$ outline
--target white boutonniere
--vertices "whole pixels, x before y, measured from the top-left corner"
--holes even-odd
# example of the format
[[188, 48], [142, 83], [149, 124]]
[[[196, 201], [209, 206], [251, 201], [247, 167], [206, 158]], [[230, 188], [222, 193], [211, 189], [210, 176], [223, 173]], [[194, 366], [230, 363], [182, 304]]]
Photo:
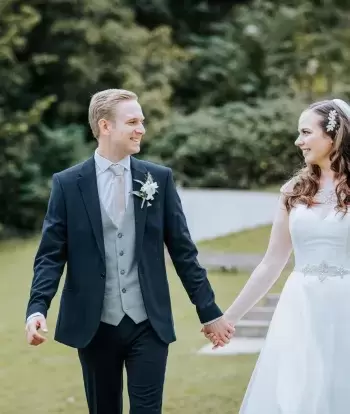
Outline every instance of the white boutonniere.
[[154, 200], [154, 196], [157, 192], [158, 186], [157, 182], [154, 181], [152, 175], [148, 172], [146, 175], [146, 180], [145, 182], [135, 179], [133, 180], [141, 184], [141, 187], [139, 191], [132, 191], [132, 195], [133, 194], [139, 197], [143, 200], [142, 203], [141, 208], [143, 208], [145, 202], [147, 202], [147, 207], [151, 206], [150, 200]]

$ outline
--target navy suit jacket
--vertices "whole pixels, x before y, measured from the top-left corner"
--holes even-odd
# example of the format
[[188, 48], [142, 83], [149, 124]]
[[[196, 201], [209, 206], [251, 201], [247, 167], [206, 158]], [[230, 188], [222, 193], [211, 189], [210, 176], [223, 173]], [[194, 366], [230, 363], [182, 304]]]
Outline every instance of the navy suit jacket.
[[[63, 287], [55, 335], [57, 341], [76, 348], [83, 348], [91, 341], [99, 326], [104, 295], [106, 272], [103, 232], [94, 157], [85, 162], [53, 175], [52, 189], [44, 222], [41, 241], [34, 262], [34, 274], [27, 311], [27, 317], [35, 312], [40, 312], [46, 316], [52, 300], [56, 293], [65, 264], [67, 265], [65, 282]], [[180, 200], [173, 179], [171, 169], [131, 157], [131, 171], [133, 179], [133, 190], [140, 190], [140, 184], [135, 179], [144, 181], [148, 171], [160, 186], [151, 207], [141, 206], [142, 200], [134, 195], [136, 241], [135, 246], [135, 256], [138, 266], [140, 284], [149, 321], [162, 341], [169, 343], [176, 340], [174, 328], [164, 254], [164, 241], [167, 247], [177, 272], [192, 302], [196, 307], [199, 318], [202, 324], [223, 315], [216, 303], [206, 272], [197, 262], [197, 250], [190, 236]]]

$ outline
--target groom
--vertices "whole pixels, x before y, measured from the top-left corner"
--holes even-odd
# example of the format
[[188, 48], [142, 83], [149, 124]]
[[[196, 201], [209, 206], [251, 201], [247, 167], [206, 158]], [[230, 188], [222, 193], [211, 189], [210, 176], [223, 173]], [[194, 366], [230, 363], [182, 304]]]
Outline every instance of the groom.
[[122, 414], [123, 367], [125, 363], [128, 379], [131, 414], [161, 414], [163, 387], [169, 343], [175, 341], [175, 337], [163, 247], [165, 242], [177, 272], [204, 326], [204, 332], [216, 334], [223, 346], [231, 337], [234, 329], [222, 318], [204, 269], [197, 262], [197, 250], [191, 239], [170, 169], [162, 166], [139, 160], [130, 155], [140, 152], [140, 143], [145, 132], [143, 112], [135, 94], [127, 90], [110, 89], [96, 93], [91, 100], [89, 110], [89, 124], [99, 144], [94, 156], [80, 164], [54, 175], [51, 194], [43, 227], [42, 238], [35, 258], [33, 279], [27, 311], [26, 336], [31, 345], [40, 345], [46, 338], [40, 331], [47, 332], [46, 317], [51, 301], [55, 295], [66, 263], [67, 272], [62, 294], [55, 336], [57, 341], [77, 349], [82, 368], [86, 395], [90, 414]]

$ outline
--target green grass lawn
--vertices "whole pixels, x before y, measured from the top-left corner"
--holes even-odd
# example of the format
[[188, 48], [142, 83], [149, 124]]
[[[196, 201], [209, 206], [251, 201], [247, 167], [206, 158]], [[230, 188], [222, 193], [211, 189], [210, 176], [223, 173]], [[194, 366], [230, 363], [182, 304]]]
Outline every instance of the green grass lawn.
[[253, 229], [243, 231], [225, 236], [212, 240], [207, 240], [198, 244], [198, 247], [204, 250], [241, 253], [264, 253], [267, 247], [270, 235], [271, 225], [263, 226]]
[[[39, 347], [31, 347], [26, 344], [24, 334], [24, 316], [32, 274], [32, 266], [37, 240], [29, 240], [0, 245], [1, 280], [0, 301], [0, 310], [2, 317], [0, 321], [1, 344], [0, 351], [0, 414], [51, 414], [55, 413], [76, 414], [87, 414], [80, 367], [75, 350], [54, 342], [52, 339], [57, 313], [58, 296], [53, 302], [48, 321], [49, 327], [48, 342]], [[196, 351], [207, 342], [200, 334], [200, 325], [195, 311], [174, 271], [170, 267], [169, 276], [177, 335], [178, 339], [170, 348], [164, 397], [164, 413], [203, 414], [230, 414], [237, 413], [246, 386], [256, 360], [256, 356], [241, 356], [237, 357], [197, 355]], [[220, 306], [224, 309], [230, 304], [245, 282], [247, 274], [211, 273], [210, 279]], [[283, 279], [274, 286], [274, 291], [278, 291], [284, 283]], [[260, 229], [256, 232], [257, 237], [264, 236], [265, 232]], [[242, 247], [245, 235], [239, 234], [239, 240]], [[237, 241], [237, 236], [232, 236], [232, 247]], [[247, 232], [247, 238], [252, 239], [252, 232]], [[254, 249], [263, 244], [256, 241]]]

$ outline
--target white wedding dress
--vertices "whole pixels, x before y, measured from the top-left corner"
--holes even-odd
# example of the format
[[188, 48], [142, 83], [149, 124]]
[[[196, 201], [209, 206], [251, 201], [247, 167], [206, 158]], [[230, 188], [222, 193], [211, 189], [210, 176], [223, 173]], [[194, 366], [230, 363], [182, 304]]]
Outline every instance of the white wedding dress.
[[[295, 267], [286, 282], [272, 320], [263, 350], [260, 355], [248, 387], [239, 414], [350, 414], [350, 214], [337, 213], [334, 209], [335, 204], [334, 191], [325, 190], [316, 197], [322, 203], [310, 209], [301, 204], [291, 210], [288, 220], [289, 235], [295, 258]], [[233, 304], [228, 312], [236, 321], [266, 293], [279, 275], [289, 254], [285, 253], [289, 246], [280, 224], [279, 229], [275, 230], [275, 244], [280, 237], [280, 250], [282, 257], [275, 269], [270, 263], [271, 277], [266, 285], [267, 269], [257, 270], [245, 292]], [[276, 244], [272, 252], [277, 249]]]

